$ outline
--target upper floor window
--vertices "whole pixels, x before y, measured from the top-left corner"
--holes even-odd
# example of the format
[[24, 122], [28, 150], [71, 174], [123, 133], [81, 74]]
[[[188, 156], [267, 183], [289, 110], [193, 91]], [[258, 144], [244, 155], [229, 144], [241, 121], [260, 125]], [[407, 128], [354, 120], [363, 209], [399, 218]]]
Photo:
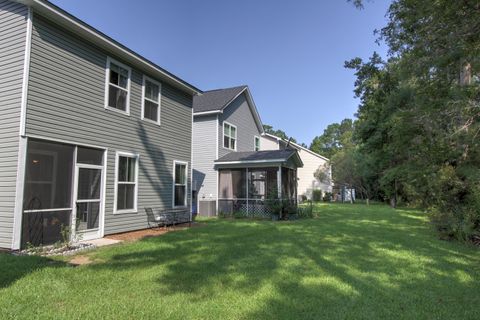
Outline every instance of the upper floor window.
[[260, 151], [260, 137], [256, 136], [254, 138], [254, 151]]
[[142, 119], [150, 120], [160, 125], [160, 111], [161, 89], [161, 84], [145, 76], [144, 75], [143, 82], [143, 87], [142, 110]]
[[129, 114], [129, 106], [130, 86], [131, 70], [130, 68], [120, 63], [115, 61], [110, 58], [107, 58], [106, 92], [105, 107], [106, 108], [118, 111]]
[[237, 131], [236, 127], [226, 122], [224, 122], [223, 129], [223, 147], [228, 149], [235, 150], [236, 150]]

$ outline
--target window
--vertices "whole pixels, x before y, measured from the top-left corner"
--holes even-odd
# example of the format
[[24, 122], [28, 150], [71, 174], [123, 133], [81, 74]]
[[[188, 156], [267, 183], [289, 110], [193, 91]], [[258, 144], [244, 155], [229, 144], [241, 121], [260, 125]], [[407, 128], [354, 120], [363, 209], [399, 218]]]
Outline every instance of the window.
[[118, 111], [129, 114], [129, 98], [130, 84], [131, 70], [130, 68], [115, 61], [107, 57], [107, 74], [106, 95], [105, 108]]
[[255, 136], [254, 139], [254, 151], [260, 151], [260, 138], [257, 136]]
[[161, 89], [161, 85], [157, 82], [145, 76], [144, 75], [143, 82], [143, 87], [142, 110], [142, 119], [150, 120], [160, 125], [160, 111]]
[[117, 152], [116, 159], [116, 173], [115, 196], [115, 213], [137, 212], [138, 173], [138, 155], [120, 152]]
[[223, 131], [224, 129], [224, 139], [223, 144], [224, 148], [230, 149], [232, 150], [236, 150], [236, 146], [237, 128], [234, 126], [226, 122], [224, 122]]
[[187, 163], [185, 162], [174, 161], [174, 207], [185, 206], [187, 205]]

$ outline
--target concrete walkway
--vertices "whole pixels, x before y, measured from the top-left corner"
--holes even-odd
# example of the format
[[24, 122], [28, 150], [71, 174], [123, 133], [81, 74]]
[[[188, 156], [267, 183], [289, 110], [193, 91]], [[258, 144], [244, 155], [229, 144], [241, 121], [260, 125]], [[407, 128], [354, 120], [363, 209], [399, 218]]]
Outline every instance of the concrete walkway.
[[99, 238], [101, 239], [87, 240], [79, 241], [82, 243], [87, 243], [95, 245], [97, 247], [101, 247], [115, 244], [123, 242], [121, 241], [123, 240], [118, 240], [106, 238]]

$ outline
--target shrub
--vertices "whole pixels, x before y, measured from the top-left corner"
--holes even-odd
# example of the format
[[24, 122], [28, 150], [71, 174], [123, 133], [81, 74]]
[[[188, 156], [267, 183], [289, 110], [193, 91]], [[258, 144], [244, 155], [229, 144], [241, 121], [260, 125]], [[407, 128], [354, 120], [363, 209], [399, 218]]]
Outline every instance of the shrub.
[[318, 189], [316, 189], [312, 191], [312, 199], [314, 202], [318, 202], [322, 200], [322, 190]]
[[304, 194], [302, 194], [301, 197], [301, 202], [306, 202], [308, 199], [306, 195]]
[[328, 202], [332, 201], [333, 195], [334, 194], [330, 192], [326, 192], [324, 196], [323, 195], [323, 200], [324, 202]]
[[297, 213], [299, 218], [313, 218], [314, 216], [313, 211], [311, 206], [306, 206], [302, 207], [298, 207]]

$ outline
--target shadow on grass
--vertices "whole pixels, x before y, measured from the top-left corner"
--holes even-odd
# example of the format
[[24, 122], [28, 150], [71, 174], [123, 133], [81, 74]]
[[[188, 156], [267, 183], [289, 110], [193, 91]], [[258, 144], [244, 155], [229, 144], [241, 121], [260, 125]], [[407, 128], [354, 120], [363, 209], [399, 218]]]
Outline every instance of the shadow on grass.
[[[186, 301], [181, 306], [175, 305], [179, 319], [185, 313], [191, 315], [194, 309], [203, 318], [286, 319], [351, 318], [477, 318], [480, 287], [480, 256], [478, 250], [437, 240], [420, 213], [406, 210], [395, 210], [379, 207], [373, 209], [360, 206], [327, 206], [318, 219], [281, 222], [209, 220], [206, 227], [179, 231], [129, 244], [99, 250], [92, 253], [93, 257], [106, 262], [85, 266], [84, 271], [96, 275], [107, 273], [147, 284], [145, 295], [164, 301]], [[32, 270], [28, 268], [22, 273], [26, 274]]]
[[457, 298], [463, 296], [476, 296], [480, 287], [480, 257], [469, 248], [436, 240], [419, 212], [383, 208], [383, 213], [361, 207], [353, 208], [338, 207], [324, 212], [319, 219], [284, 223], [240, 221], [214, 221], [206, 228], [174, 233], [163, 237], [146, 239], [135, 249], [112, 255], [105, 264], [101, 264], [91, 267], [98, 269], [138, 270], [156, 268], [160, 271], [154, 284], [159, 295], [189, 294], [192, 302], [220, 298], [228, 292], [254, 297], [266, 287], [271, 287], [270, 292], [262, 298], [261, 307], [250, 311], [248, 318], [285, 318], [296, 316], [305, 318], [330, 317], [355, 317], [356, 313], [366, 316], [385, 317], [446, 316], [460, 312], [466, 314]]
[[69, 264], [43, 257], [33, 256], [18, 256], [7, 253], [0, 253], [0, 289], [8, 287], [17, 280], [22, 278], [32, 273], [44, 268], [58, 268], [67, 266]]

